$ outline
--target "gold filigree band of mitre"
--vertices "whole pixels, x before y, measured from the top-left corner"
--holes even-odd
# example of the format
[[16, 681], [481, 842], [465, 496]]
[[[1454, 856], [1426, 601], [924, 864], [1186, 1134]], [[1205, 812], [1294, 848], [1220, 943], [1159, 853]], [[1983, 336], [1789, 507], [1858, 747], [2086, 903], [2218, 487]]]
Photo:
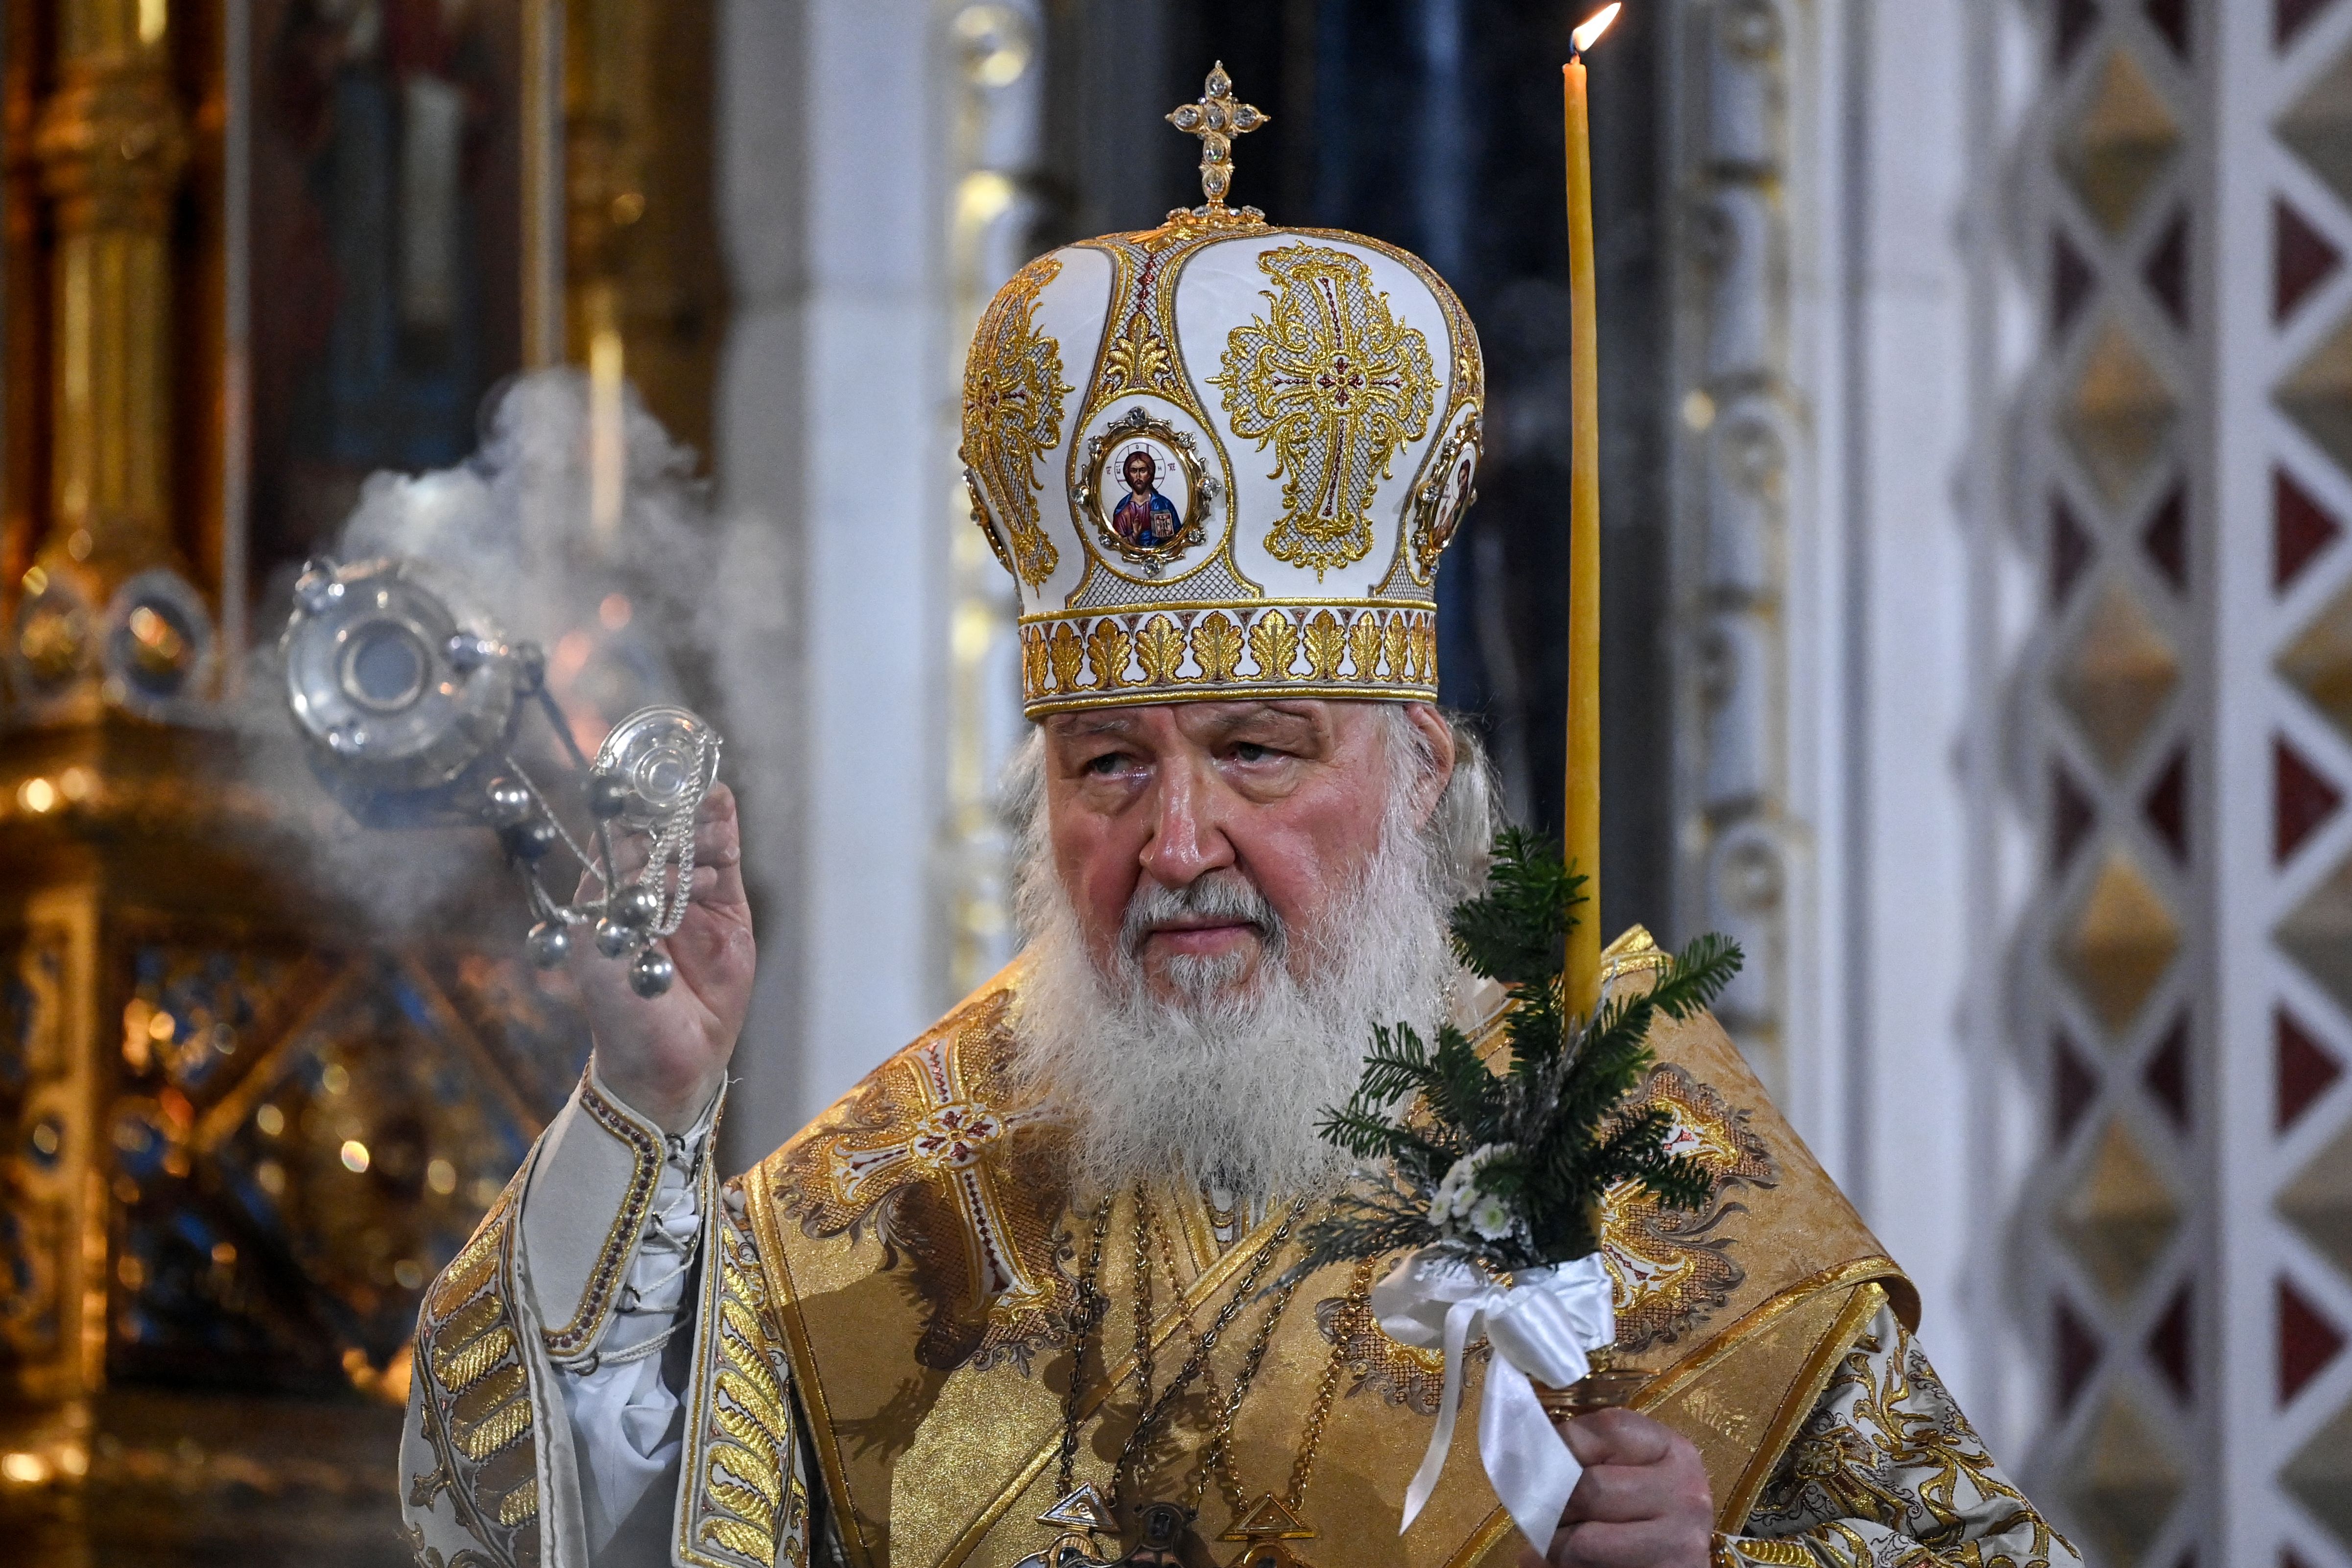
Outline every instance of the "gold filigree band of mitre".
[[1064, 709], [1266, 696], [1434, 701], [1437, 685], [1434, 608], [1424, 603], [1352, 602], [1171, 605], [1023, 617], [1020, 628], [1024, 711], [1034, 720]]

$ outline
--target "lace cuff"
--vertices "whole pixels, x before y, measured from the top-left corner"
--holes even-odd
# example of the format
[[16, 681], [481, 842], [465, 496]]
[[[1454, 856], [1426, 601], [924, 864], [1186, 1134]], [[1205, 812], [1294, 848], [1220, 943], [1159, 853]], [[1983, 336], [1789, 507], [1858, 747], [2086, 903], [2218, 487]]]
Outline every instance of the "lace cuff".
[[[635, 1268], [656, 1213], [668, 1206], [664, 1226], [674, 1234], [681, 1221], [691, 1237], [700, 1203], [693, 1189], [724, 1098], [723, 1089], [688, 1132], [671, 1136], [628, 1107], [604, 1086], [593, 1065], [548, 1130], [521, 1205], [520, 1228], [543, 1344], [551, 1360], [561, 1368], [597, 1356], [625, 1285], [642, 1296], [659, 1275], [640, 1276]], [[667, 1257], [662, 1267], [684, 1263]]]

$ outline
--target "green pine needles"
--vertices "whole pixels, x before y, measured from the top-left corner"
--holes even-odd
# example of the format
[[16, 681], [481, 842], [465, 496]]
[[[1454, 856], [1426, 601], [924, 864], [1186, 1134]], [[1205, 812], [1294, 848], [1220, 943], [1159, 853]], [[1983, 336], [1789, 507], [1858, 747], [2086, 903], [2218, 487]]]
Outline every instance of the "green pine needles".
[[1740, 950], [1722, 936], [1702, 936], [1670, 961], [1648, 993], [1612, 999], [1584, 1019], [1568, 1016], [1561, 997], [1565, 942], [1586, 878], [1563, 865], [1555, 845], [1522, 829], [1505, 829], [1496, 839], [1486, 892], [1456, 907], [1450, 921], [1456, 950], [1466, 968], [1507, 988], [1507, 1069], [1497, 1072], [1450, 1022], [1440, 1029], [1433, 1048], [1408, 1026], [1377, 1026], [1360, 1085], [1346, 1107], [1327, 1110], [1319, 1134], [1365, 1163], [1368, 1175], [1301, 1234], [1306, 1254], [1292, 1274], [1418, 1247], [1475, 1258], [1499, 1271], [1561, 1263], [1596, 1251], [1599, 1200], [1616, 1183], [1634, 1181], [1671, 1209], [1696, 1208], [1711, 1194], [1712, 1175], [1699, 1161], [1665, 1152], [1672, 1116], [1659, 1106], [1627, 1111], [1622, 1105], [1654, 1064], [1645, 1036], [1658, 1014], [1680, 1020], [1706, 1007], [1739, 968]]

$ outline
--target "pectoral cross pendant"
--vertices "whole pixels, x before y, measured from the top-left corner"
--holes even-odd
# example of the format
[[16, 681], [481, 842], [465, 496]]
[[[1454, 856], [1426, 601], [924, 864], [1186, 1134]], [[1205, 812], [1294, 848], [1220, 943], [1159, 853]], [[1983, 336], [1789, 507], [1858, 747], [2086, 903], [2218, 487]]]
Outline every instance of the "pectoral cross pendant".
[[1269, 1493], [1263, 1495], [1220, 1539], [1246, 1542], [1228, 1568], [1311, 1568], [1290, 1545], [1289, 1542], [1315, 1539], [1317, 1532], [1300, 1521], [1291, 1508]]
[[[1039, 1522], [1059, 1527], [1062, 1531], [1047, 1548], [1021, 1560], [1014, 1568], [1178, 1568], [1181, 1541], [1190, 1520], [1186, 1510], [1171, 1503], [1151, 1503], [1144, 1506], [1137, 1544], [1115, 1559], [1100, 1555], [1092, 1537], [1116, 1529], [1110, 1509], [1097, 1489], [1089, 1483], [1077, 1489], [1037, 1518]], [[1245, 1543], [1228, 1568], [1312, 1568], [1288, 1542], [1316, 1538], [1317, 1533], [1271, 1494], [1263, 1495], [1221, 1539]]]
[[1152, 1503], [1143, 1507], [1139, 1542], [1117, 1559], [1102, 1556], [1091, 1537], [1116, 1529], [1110, 1509], [1092, 1483], [1078, 1488], [1038, 1517], [1038, 1522], [1059, 1527], [1062, 1531], [1047, 1548], [1021, 1560], [1014, 1568], [1179, 1568], [1181, 1542], [1190, 1520], [1185, 1510], [1171, 1503]]

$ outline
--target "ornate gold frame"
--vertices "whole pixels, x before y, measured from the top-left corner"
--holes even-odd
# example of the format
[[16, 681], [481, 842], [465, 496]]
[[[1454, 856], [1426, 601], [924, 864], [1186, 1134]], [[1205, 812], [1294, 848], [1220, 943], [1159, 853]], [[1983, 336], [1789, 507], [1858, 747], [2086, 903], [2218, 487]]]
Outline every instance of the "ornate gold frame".
[[[1206, 472], [1195, 438], [1138, 405], [1087, 439], [1080, 468], [1081, 480], [1072, 492], [1073, 500], [1092, 527], [1098, 542], [1137, 567], [1143, 578], [1154, 579], [1207, 539], [1202, 513], [1216, 501], [1223, 487]], [[1115, 487], [1106, 483], [1105, 468], [1112, 452], [1124, 443], [1138, 438], [1157, 442], [1171, 453], [1185, 479], [1185, 502], [1181, 529], [1163, 545], [1139, 546], [1121, 538], [1111, 525], [1110, 511]]]
[[[1452, 424], [1440, 447], [1426, 479], [1416, 489], [1408, 540], [1408, 565], [1417, 584], [1431, 583], [1440, 558], [1476, 499], [1475, 478], [1476, 459], [1484, 457], [1482, 412], [1475, 405], [1467, 416]], [[1439, 531], [1439, 514], [1444, 504], [1447, 485], [1465, 445], [1476, 454], [1467, 491], [1449, 523]]]

